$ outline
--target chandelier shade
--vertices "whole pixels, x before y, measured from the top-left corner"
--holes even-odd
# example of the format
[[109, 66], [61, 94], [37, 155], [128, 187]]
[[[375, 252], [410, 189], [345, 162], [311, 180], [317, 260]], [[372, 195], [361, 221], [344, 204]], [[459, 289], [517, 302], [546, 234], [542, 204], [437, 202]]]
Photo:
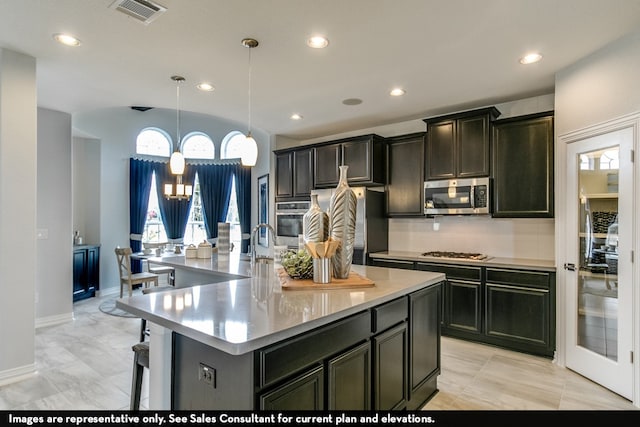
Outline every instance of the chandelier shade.
[[182, 176], [185, 170], [185, 159], [180, 150], [181, 137], [180, 132], [180, 109], [179, 104], [180, 94], [179, 90], [180, 84], [185, 81], [185, 77], [175, 75], [170, 78], [176, 83], [176, 140], [174, 150], [170, 157], [169, 166], [171, 174], [176, 175], [176, 181], [175, 186], [171, 183], [165, 183], [164, 188], [164, 194], [167, 199], [189, 200], [193, 193], [193, 189], [191, 185], [184, 185], [182, 181]]
[[240, 148], [242, 165], [252, 167], [257, 163], [258, 150], [257, 143], [251, 133], [251, 76], [252, 72], [251, 63], [251, 50], [260, 44], [257, 40], [250, 38], [246, 38], [241, 41], [241, 43], [244, 47], [249, 48], [249, 70], [248, 74], [249, 78], [248, 91], [248, 131], [245, 139]]

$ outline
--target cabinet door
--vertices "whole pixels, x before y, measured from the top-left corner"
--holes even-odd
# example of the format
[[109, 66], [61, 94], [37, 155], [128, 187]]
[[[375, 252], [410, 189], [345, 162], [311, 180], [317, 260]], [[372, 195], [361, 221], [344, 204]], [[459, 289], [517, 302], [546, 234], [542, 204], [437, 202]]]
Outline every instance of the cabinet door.
[[449, 179], [454, 178], [456, 173], [455, 168], [456, 149], [455, 144], [455, 120], [446, 120], [446, 121], [434, 123], [429, 123], [427, 135], [427, 144], [425, 164], [426, 164], [426, 180], [441, 179]]
[[314, 148], [314, 179], [316, 187], [327, 187], [337, 185], [339, 178], [339, 167], [341, 163], [341, 144], [331, 144]]
[[390, 260], [374, 258], [370, 258], [369, 265], [390, 268], [397, 268], [404, 269], [413, 270], [415, 264], [413, 261], [399, 260]]
[[373, 338], [374, 356], [374, 410], [395, 410], [402, 409], [406, 406], [407, 396], [407, 377], [408, 373], [407, 342], [407, 327], [406, 322], [378, 335]]
[[364, 140], [346, 142], [342, 144], [342, 163], [348, 166], [348, 180], [350, 184], [355, 184], [359, 182], [367, 182], [372, 180], [372, 163], [371, 165], [372, 144], [371, 139], [368, 138]]
[[328, 410], [369, 410], [371, 407], [371, 359], [370, 342], [367, 342], [351, 350], [328, 361], [327, 367], [328, 373]]
[[546, 116], [496, 122], [494, 127], [493, 160], [494, 205], [493, 217], [553, 217], [553, 116]]
[[424, 175], [424, 133], [420, 133], [392, 139], [387, 146], [387, 216], [424, 216], [424, 210], [423, 181], [419, 178]]
[[445, 300], [447, 312], [445, 316], [446, 327], [450, 330], [458, 330], [467, 333], [475, 333], [480, 334], [482, 331], [481, 318], [482, 309], [481, 290], [481, 283], [477, 282], [457, 280], [448, 280], [446, 283], [446, 292]]
[[293, 161], [294, 165], [293, 170], [293, 197], [309, 197], [313, 186], [313, 172], [312, 149], [305, 149], [303, 150], [298, 150], [293, 152]]
[[423, 404], [436, 390], [435, 377], [440, 373], [440, 331], [441, 313], [440, 309], [441, 303], [441, 286], [435, 286], [410, 294], [409, 299], [409, 329], [410, 333], [409, 364], [409, 382], [410, 390], [408, 410], [415, 410], [420, 408]]
[[86, 291], [86, 284], [87, 280], [86, 276], [87, 268], [87, 249], [79, 249], [73, 251], [73, 297], [74, 301], [83, 295]]
[[260, 410], [293, 410], [297, 411], [306, 410], [324, 410], [323, 384], [324, 370], [321, 365], [311, 370], [276, 388], [275, 389], [260, 396]]
[[88, 287], [95, 292], [95, 290], [99, 289], [99, 269], [100, 247], [93, 247], [88, 249], [87, 254], [87, 279]]
[[457, 151], [457, 177], [462, 178], [489, 176], [490, 170], [490, 124], [488, 114], [476, 117], [462, 118], [457, 121], [456, 129]]
[[276, 198], [288, 198], [293, 197], [293, 168], [292, 153], [290, 152], [277, 154], [275, 158], [276, 188]]

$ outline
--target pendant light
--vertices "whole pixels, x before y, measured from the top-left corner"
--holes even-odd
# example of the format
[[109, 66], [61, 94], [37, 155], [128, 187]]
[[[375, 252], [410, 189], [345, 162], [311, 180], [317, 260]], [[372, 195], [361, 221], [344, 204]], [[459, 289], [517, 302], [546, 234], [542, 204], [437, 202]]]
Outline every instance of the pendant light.
[[256, 166], [258, 151], [257, 144], [251, 133], [251, 76], [252, 72], [251, 65], [251, 50], [259, 45], [257, 40], [250, 38], [244, 38], [241, 43], [244, 47], [249, 48], [249, 66], [248, 103], [248, 131], [243, 145], [241, 148], [241, 161], [243, 166]]
[[184, 77], [175, 75], [170, 78], [176, 83], [176, 114], [177, 118], [176, 135], [176, 142], [173, 153], [171, 155], [169, 163], [171, 173], [176, 176], [175, 193], [174, 190], [174, 185], [170, 183], [164, 185], [164, 194], [167, 199], [189, 200], [190, 197], [193, 191], [192, 185], [184, 185], [182, 181], [182, 177], [185, 167], [185, 160], [183, 155], [180, 150], [181, 135], [180, 134], [180, 115], [179, 100], [180, 96], [179, 92], [180, 84], [185, 81]]

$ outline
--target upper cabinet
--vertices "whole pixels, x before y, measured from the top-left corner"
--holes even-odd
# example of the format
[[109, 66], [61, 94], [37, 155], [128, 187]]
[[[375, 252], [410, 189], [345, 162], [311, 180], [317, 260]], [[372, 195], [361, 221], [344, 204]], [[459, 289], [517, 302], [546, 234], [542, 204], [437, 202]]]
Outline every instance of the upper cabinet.
[[387, 153], [387, 215], [391, 217], [396, 216], [424, 216], [424, 201], [422, 176], [424, 176], [424, 146], [425, 132], [388, 138]]
[[553, 169], [554, 165], [553, 152], [553, 111], [495, 121], [493, 128], [493, 217], [527, 217], [550, 218], [554, 216], [553, 195], [554, 178]]
[[278, 152], [275, 153], [276, 194], [276, 200], [285, 200], [308, 199], [313, 188], [313, 151], [310, 147], [302, 149]]
[[385, 179], [386, 153], [385, 148], [386, 142], [384, 138], [371, 134], [324, 143], [315, 147], [314, 164], [314, 183], [316, 188], [336, 187], [339, 179], [339, 165], [348, 165], [348, 181], [350, 185], [385, 185]]
[[426, 119], [424, 121], [427, 125], [427, 138], [425, 154], [425, 180], [433, 180], [490, 176], [491, 122], [501, 113], [494, 107], [488, 108]]

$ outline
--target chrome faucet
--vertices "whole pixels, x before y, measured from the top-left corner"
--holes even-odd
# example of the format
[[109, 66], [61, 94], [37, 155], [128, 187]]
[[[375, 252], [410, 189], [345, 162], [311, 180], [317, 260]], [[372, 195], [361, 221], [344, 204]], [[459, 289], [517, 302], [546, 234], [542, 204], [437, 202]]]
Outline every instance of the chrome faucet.
[[[258, 223], [253, 229], [250, 236], [251, 264], [255, 264], [256, 258], [256, 249], [255, 244], [256, 236], [258, 232], [261, 228], [266, 228], [270, 235], [271, 241], [275, 243], [275, 232], [272, 226], [266, 223]], [[259, 257], [261, 258], [270, 259], [269, 257]]]

